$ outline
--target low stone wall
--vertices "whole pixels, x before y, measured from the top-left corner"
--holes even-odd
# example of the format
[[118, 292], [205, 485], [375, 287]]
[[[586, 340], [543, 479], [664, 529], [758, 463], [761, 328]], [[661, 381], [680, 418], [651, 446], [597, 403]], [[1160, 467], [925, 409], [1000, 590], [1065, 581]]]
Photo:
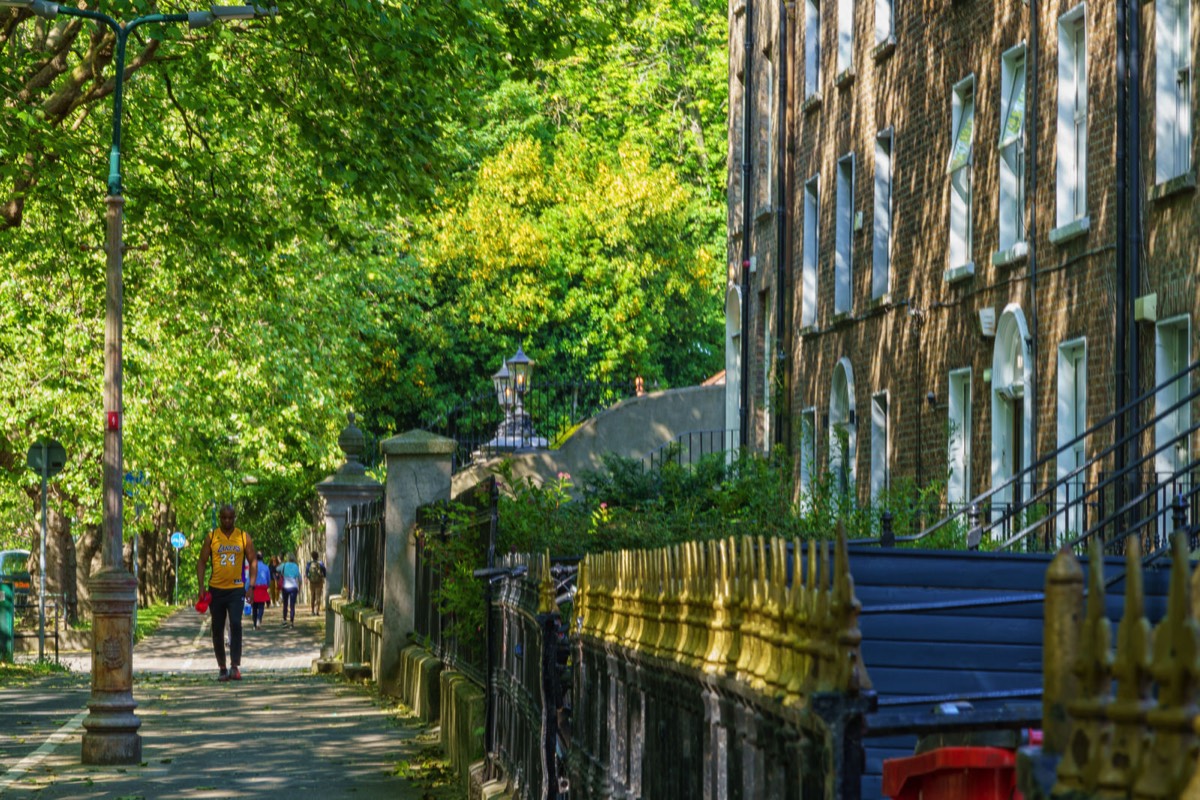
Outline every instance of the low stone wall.
[[472, 766], [484, 758], [485, 698], [484, 689], [462, 673], [453, 671], [443, 671], [440, 677], [441, 701], [440, 729], [442, 746], [449, 758], [452, 769], [458, 774], [460, 785], [466, 788], [469, 784]]
[[442, 661], [421, 646], [413, 644], [401, 651], [400, 658], [400, 700], [410, 707], [424, 723], [440, 719], [441, 709], [441, 689], [440, 680], [442, 669]]
[[481, 767], [484, 754], [485, 697], [483, 688], [461, 672], [444, 669], [441, 660], [419, 645], [413, 644], [400, 652], [400, 700], [410, 707], [423, 722], [438, 722], [440, 726], [440, 742], [463, 787], [468, 787], [472, 773]]
[[382, 615], [374, 609], [350, 603], [339, 595], [329, 598], [328, 604], [339, 623], [339, 646], [336, 652], [342, 659], [333, 661], [333, 669], [353, 679], [375, 679], [379, 673], [383, 619]]

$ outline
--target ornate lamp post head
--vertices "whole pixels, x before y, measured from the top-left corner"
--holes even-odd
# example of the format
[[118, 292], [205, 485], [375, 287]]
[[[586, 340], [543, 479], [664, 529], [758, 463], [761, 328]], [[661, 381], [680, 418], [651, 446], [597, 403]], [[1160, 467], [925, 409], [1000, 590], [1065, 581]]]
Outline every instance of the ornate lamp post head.
[[505, 361], [501, 367], [492, 377], [493, 384], [495, 389], [497, 401], [503, 411], [507, 414], [513, 403], [513, 394], [511, 374]]
[[521, 397], [528, 391], [532, 368], [535, 363], [524, 354], [523, 349], [520, 345], [515, 355], [508, 360], [506, 364], [511, 374], [517, 396]]

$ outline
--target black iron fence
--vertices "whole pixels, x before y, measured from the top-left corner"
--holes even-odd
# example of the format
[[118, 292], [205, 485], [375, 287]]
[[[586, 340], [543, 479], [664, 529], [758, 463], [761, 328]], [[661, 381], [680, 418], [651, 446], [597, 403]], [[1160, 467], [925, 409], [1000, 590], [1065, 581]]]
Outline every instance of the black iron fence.
[[[440, 502], [421, 507], [417, 512], [416, 551], [415, 631], [430, 651], [448, 667], [462, 671], [481, 686], [486, 684], [487, 650], [482, 628], [485, 624], [483, 589], [472, 582], [471, 570], [493, 563], [498, 496], [496, 482], [493, 476], [458, 498], [467, 513], [451, 515], [447, 504]], [[479, 615], [477, 622], [472, 616], [476, 609]]]
[[568, 762], [572, 791], [583, 797], [693, 798], [858, 798], [863, 764], [862, 735], [865, 716], [875, 699], [859, 649], [858, 612], [843, 534], [832, 559], [827, 543], [807, 549], [807, 558], [790, 542], [762, 537], [688, 543], [660, 550], [589, 555], [580, 567], [579, 590], [573, 619], [574, 699]]
[[561, 612], [570, 618], [577, 559], [548, 559], [543, 555], [507, 555], [494, 567], [477, 573], [489, 582], [487, 698], [485, 741], [489, 779], [504, 775], [520, 800], [545, 800], [567, 798], [570, 786], [563, 763], [569, 738], [570, 681], [568, 673], [569, 647]]
[[383, 606], [384, 548], [384, 501], [380, 499], [352, 506], [347, 510], [346, 541], [346, 556], [343, 566], [343, 583], [342, 596], [350, 602], [355, 602], [382, 612]]
[[614, 404], [635, 394], [634, 379], [601, 381], [535, 382], [520, 398], [520, 404], [506, 411], [500, 405], [495, 392], [485, 392], [464, 401], [445, 413], [424, 422], [426, 429], [455, 441], [456, 446], [452, 459], [452, 472], [458, 472], [476, 460], [502, 452], [512, 452], [539, 446], [555, 448], [581, 423]]
[[680, 434], [672, 441], [666, 443], [643, 457], [642, 464], [645, 471], [660, 468], [665, 463], [674, 463], [681, 466], [691, 465], [708, 456], [725, 452], [730, 460], [736, 459], [740, 450], [739, 429], [731, 430], [715, 430], [691, 431]]

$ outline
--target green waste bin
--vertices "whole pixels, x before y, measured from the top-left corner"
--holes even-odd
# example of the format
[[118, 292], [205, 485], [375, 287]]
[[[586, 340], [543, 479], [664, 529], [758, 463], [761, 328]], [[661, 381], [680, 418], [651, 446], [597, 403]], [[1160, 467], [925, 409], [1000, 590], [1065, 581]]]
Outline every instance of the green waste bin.
[[14, 659], [14, 586], [10, 583], [0, 582], [0, 662], [12, 663]]

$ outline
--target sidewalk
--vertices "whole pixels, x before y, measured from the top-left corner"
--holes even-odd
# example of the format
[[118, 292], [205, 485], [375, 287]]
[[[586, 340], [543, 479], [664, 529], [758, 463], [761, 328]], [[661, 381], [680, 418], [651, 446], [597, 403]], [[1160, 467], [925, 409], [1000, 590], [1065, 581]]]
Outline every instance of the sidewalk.
[[90, 654], [73, 654], [63, 659], [79, 672], [52, 676], [26, 686], [0, 689], [0, 797], [93, 799], [247, 798], [283, 791], [330, 800], [337, 798], [414, 800], [451, 794], [430, 794], [401, 777], [409, 764], [428, 755], [434, 739], [418, 722], [400, 717], [396, 709], [381, 708], [366, 688], [307, 672], [323, 638], [323, 618], [297, 614], [295, 629], [281, 627], [278, 616], [269, 616], [262, 630], [246, 629], [241, 682], [218, 683], [207, 619], [188, 608], [169, 617], [156, 633], [136, 646], [134, 691], [143, 745], [143, 763], [126, 767], [93, 767], [80, 764], [80, 738], [90, 683]]

